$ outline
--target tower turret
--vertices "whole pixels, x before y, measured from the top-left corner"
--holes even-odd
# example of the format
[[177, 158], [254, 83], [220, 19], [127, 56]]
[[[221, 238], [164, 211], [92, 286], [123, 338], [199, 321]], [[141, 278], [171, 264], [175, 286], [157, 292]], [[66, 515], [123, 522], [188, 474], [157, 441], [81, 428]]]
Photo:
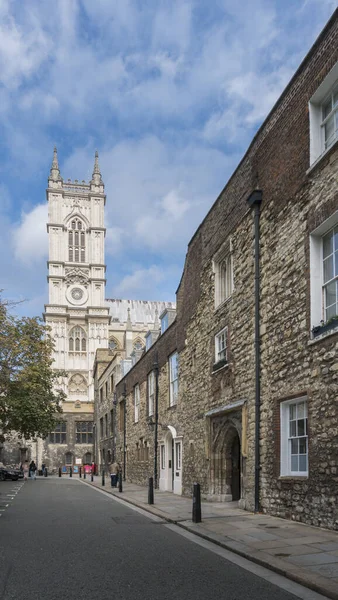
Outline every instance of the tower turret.
[[52, 165], [50, 171], [49, 179], [48, 180], [49, 182], [60, 183], [63, 181], [60, 172], [58, 162], [57, 149], [58, 148], [54, 147], [53, 158]]

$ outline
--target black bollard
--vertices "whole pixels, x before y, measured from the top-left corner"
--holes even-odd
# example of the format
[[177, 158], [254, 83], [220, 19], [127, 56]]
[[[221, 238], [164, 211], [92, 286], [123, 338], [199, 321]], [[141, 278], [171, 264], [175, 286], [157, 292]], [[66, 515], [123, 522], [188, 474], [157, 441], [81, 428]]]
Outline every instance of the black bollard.
[[123, 492], [122, 477], [122, 473], [120, 470], [118, 475], [119, 485], [119, 492]]
[[60, 466], [59, 469], [58, 474], [60, 478], [62, 475], [62, 471]]
[[71, 478], [73, 474], [72, 467], [70, 467], [69, 475]]
[[84, 471], [83, 478], [86, 479], [86, 470], [84, 467]]
[[94, 476], [93, 471], [92, 469], [91, 476], [91, 482], [95, 481], [94, 480]]
[[154, 504], [154, 482], [153, 477], [151, 477], [149, 478], [148, 495], [148, 504], [150, 505]]
[[82, 470], [80, 466], [79, 468], [79, 476], [81, 479], [82, 475]]
[[47, 477], [48, 476], [48, 472], [46, 467], [45, 466], [44, 472], [44, 476]]
[[102, 486], [105, 486], [105, 473], [103, 468], [102, 471]]
[[196, 483], [193, 486], [193, 497], [192, 518], [192, 522], [196, 523], [200, 523], [202, 519], [201, 518], [201, 501], [200, 488], [200, 484]]

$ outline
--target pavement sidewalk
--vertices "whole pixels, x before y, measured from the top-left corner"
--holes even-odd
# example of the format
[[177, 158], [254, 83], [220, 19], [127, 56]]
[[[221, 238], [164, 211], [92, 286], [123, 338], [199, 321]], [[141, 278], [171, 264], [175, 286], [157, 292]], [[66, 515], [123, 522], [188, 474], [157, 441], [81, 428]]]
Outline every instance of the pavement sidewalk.
[[192, 522], [192, 499], [165, 492], [155, 491], [154, 505], [148, 505], [148, 488], [124, 482], [122, 494], [115, 488], [111, 488], [109, 479], [106, 479], [104, 488], [99, 477], [95, 477], [93, 483], [87, 478], [84, 482], [105, 491], [183, 528], [278, 573], [331, 599], [338, 600], [338, 532], [331, 531], [261, 514], [255, 514], [239, 509], [236, 502], [216, 503], [202, 501], [202, 523], [196, 524]]

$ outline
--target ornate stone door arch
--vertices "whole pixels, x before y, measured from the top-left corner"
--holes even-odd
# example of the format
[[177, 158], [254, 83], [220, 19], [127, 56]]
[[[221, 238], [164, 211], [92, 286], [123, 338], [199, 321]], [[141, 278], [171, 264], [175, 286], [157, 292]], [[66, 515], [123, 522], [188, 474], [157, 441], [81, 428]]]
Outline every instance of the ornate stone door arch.
[[212, 420], [212, 438], [210, 476], [210, 482], [211, 494], [216, 499], [220, 501], [240, 500], [241, 484], [241, 449], [240, 445], [241, 435], [241, 416], [233, 415], [218, 417]]

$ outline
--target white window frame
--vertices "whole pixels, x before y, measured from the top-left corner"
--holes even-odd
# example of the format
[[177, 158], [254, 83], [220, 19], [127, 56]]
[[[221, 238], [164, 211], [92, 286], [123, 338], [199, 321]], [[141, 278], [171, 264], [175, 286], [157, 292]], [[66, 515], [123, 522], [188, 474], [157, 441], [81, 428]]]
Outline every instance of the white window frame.
[[[179, 383], [178, 376], [178, 354], [179, 353], [175, 352], [169, 356], [169, 406], [173, 406], [177, 404], [178, 394], [178, 387]], [[175, 365], [174, 363], [175, 360]]]
[[[298, 420], [299, 422], [306, 419], [306, 424], [308, 419], [308, 406], [307, 397], [301, 397], [299, 398], [281, 402], [280, 409], [280, 475], [282, 476], [308, 477], [308, 429], [306, 425], [304, 434], [298, 435], [298, 421], [295, 423], [296, 430], [292, 434], [290, 425], [291, 407], [296, 407], [296, 411], [298, 412], [298, 406], [304, 403], [304, 417]], [[306, 455], [306, 470], [296, 470], [292, 469], [291, 456], [302, 456]], [[306, 453], [297, 453], [292, 454], [292, 440], [298, 440], [298, 446], [304, 438], [306, 441]]]
[[161, 319], [161, 334], [163, 334], [165, 332], [169, 325], [169, 317], [168, 312], [166, 312]]
[[152, 371], [148, 374], [148, 416], [152, 416], [154, 414], [155, 394], [155, 373], [156, 372]]
[[152, 345], [152, 336], [151, 332], [148, 332], [145, 337], [146, 341], [146, 351], [149, 350]]
[[134, 387], [134, 421], [136, 424], [139, 420], [140, 406], [140, 391], [139, 384], [136, 384]]
[[[331, 143], [326, 149], [325, 145], [325, 124], [334, 111], [338, 115], [337, 108], [336, 106], [327, 117], [323, 120], [323, 106], [338, 84], [338, 61], [325, 78], [312, 97], [309, 102], [310, 132], [310, 166], [314, 165], [338, 140], [338, 130], [336, 130], [336, 134]], [[336, 115], [337, 124], [338, 126], [338, 117]]]
[[311, 328], [319, 326], [326, 321], [325, 306], [325, 287], [323, 269], [323, 237], [338, 225], [338, 210], [326, 220], [310, 234], [310, 322]]
[[181, 441], [177, 441], [176, 443], [175, 441], [175, 471], [180, 471], [182, 467], [182, 443]]
[[214, 279], [215, 283], [215, 309], [231, 297], [233, 292], [233, 266], [232, 243], [230, 238], [222, 247], [215, 256], [213, 260], [213, 269], [215, 277]]
[[166, 449], [165, 444], [161, 444], [160, 447], [160, 466], [161, 470], [165, 470], [166, 466]]
[[220, 363], [218, 362], [224, 361], [228, 362], [228, 327], [226, 326], [220, 331], [215, 335], [215, 364]]

